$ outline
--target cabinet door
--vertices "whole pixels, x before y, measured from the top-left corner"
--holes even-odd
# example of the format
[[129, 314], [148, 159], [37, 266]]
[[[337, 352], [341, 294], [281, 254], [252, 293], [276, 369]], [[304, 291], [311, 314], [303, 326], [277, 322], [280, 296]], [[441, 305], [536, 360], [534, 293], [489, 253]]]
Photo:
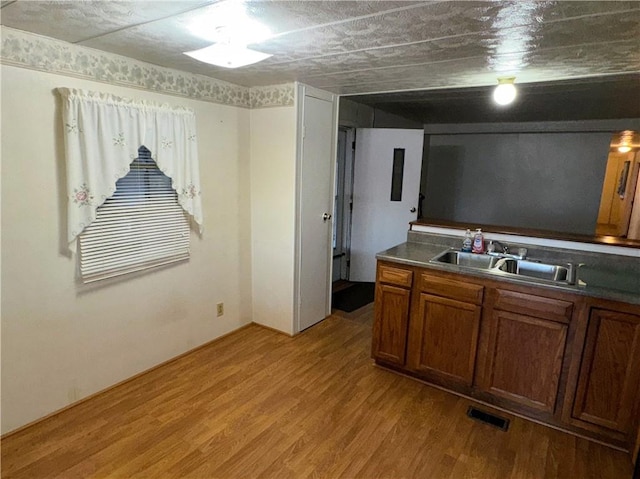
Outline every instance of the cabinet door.
[[639, 401], [640, 361], [640, 316], [607, 310], [592, 309], [579, 376], [573, 411], [573, 417], [586, 422], [624, 433], [628, 433], [634, 424], [633, 415]]
[[567, 324], [499, 310], [494, 310], [492, 318], [492, 334], [490, 338], [486, 370], [483, 378], [479, 380], [481, 388], [495, 395], [537, 410], [553, 413], [555, 408], [567, 336]]
[[409, 368], [441, 383], [448, 382], [471, 387], [474, 372], [481, 312], [481, 306], [423, 293], [419, 297], [418, 314], [413, 316], [410, 335], [407, 360]]
[[405, 361], [406, 342], [410, 302], [410, 290], [394, 286], [377, 283], [375, 297], [375, 316], [373, 328], [372, 349], [373, 357], [392, 364], [404, 365]]

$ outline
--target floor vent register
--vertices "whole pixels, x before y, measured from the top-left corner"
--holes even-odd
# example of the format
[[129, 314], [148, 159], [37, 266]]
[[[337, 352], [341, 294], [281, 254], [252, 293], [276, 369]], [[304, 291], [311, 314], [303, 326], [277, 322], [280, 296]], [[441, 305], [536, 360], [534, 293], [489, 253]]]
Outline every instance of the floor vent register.
[[510, 421], [509, 419], [505, 419], [485, 411], [480, 410], [470, 405], [467, 411], [467, 416], [473, 419], [487, 424], [500, 429], [504, 431], [507, 431], [509, 427]]

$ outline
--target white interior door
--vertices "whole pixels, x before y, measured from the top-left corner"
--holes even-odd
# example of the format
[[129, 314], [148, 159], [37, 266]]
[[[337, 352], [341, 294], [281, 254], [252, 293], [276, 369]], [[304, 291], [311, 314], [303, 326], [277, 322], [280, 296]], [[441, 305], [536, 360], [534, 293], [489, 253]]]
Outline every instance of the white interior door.
[[297, 331], [301, 331], [327, 317], [330, 313], [332, 243], [333, 181], [336, 153], [336, 101], [334, 95], [304, 86], [300, 86], [299, 95], [302, 123], [302, 136], [299, 146], [298, 181], [298, 237], [296, 258], [297, 267], [296, 274], [297, 278], [296, 299]]
[[[371, 282], [375, 281], [376, 253], [406, 241], [409, 223], [417, 218], [418, 200], [424, 137], [424, 130], [384, 129], [357, 129], [356, 134], [356, 143], [353, 200], [350, 280]], [[396, 182], [400, 183], [397, 175], [402, 172], [401, 195], [396, 194], [392, 201], [392, 183], [394, 175], [394, 156], [399, 157], [402, 153], [394, 153], [395, 149], [404, 150], [403, 168], [399, 168], [396, 160]]]

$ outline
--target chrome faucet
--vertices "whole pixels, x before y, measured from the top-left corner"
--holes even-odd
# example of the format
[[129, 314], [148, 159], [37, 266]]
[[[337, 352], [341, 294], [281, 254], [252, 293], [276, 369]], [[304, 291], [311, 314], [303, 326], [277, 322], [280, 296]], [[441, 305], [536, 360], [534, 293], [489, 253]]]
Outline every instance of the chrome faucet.
[[507, 254], [509, 254], [509, 249], [508, 245], [504, 245], [498, 241], [496, 240], [491, 240], [488, 247], [488, 252], [494, 252], [495, 250], [495, 246], [498, 245], [502, 248], [502, 253]]
[[[528, 252], [526, 248], [518, 248], [517, 254], [510, 253], [509, 246], [500, 242], [496, 240], [491, 240], [487, 248], [487, 254], [518, 259], [525, 259]], [[496, 246], [499, 246], [502, 250], [502, 252], [496, 250]]]

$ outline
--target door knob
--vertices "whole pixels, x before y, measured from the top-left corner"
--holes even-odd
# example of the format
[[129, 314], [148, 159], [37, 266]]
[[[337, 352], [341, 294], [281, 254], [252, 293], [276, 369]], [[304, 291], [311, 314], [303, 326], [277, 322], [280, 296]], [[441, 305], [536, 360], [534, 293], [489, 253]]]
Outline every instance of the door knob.
[[413, 206], [410, 210], [411, 214], [412, 213], [416, 212], [416, 208], [414, 207]]
[[328, 213], [324, 213], [322, 219], [323, 217], [323, 221], [327, 222], [326, 221], [331, 219], [332, 215]]

